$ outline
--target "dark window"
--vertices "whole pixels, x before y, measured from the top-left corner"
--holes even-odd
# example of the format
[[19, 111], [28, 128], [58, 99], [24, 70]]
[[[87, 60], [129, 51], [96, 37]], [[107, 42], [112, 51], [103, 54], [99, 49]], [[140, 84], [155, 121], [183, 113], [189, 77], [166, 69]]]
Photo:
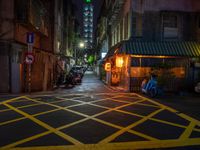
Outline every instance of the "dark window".
[[200, 17], [199, 15], [198, 22], [198, 28], [200, 28]]
[[19, 22], [23, 23], [27, 23], [28, 19], [28, 5], [29, 5], [27, 0], [16, 0], [15, 3], [15, 10], [16, 20]]
[[165, 15], [163, 15], [163, 23], [164, 27], [175, 28], [177, 28], [177, 22], [178, 18], [177, 20], [177, 15], [173, 15], [167, 14]]
[[172, 13], [165, 13], [165, 15], [164, 13], [162, 17], [163, 25], [163, 34], [164, 38], [169, 39], [173, 38], [173, 39], [178, 37], [178, 16], [176, 14]]
[[155, 67], [160, 65], [161, 63], [162, 65], [162, 59], [154, 58], [143, 58], [141, 62], [142, 63], [141, 66], [144, 67]]
[[132, 67], [136, 67], [140, 66], [140, 59], [138, 58], [132, 58], [131, 61], [131, 65]]

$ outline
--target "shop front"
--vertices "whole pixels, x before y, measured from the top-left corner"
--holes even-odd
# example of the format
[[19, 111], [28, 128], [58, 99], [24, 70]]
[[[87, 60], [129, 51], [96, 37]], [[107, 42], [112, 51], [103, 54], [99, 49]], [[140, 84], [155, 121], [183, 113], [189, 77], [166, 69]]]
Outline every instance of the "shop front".
[[200, 44], [193, 42], [140, 42], [128, 41], [124, 41], [117, 46], [113, 48], [108, 54], [106, 58], [106, 63], [109, 63], [111, 69], [108, 71], [106, 71], [106, 82], [112, 86], [124, 90], [122, 91], [137, 92], [140, 90], [140, 86], [144, 78], [149, 78], [151, 74], [156, 74], [158, 78], [158, 82], [160, 86], [164, 86], [164, 90], [169, 91], [177, 91], [184, 87], [186, 83], [191, 80], [190, 71], [191, 70], [190, 66], [190, 62], [192, 58], [196, 58], [200, 56]]

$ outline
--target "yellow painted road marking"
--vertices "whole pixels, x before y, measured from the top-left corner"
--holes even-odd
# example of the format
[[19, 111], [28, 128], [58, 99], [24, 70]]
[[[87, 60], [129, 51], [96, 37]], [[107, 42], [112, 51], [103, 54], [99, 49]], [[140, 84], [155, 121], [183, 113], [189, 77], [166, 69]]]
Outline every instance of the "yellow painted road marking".
[[0, 113], [8, 111], [10, 111], [10, 109], [2, 109], [4, 110], [0, 110]]
[[[82, 144], [82, 143], [71, 137], [67, 135], [60, 131], [59, 131], [45, 123], [41, 121], [26, 113], [6, 103], [3, 104], [5, 105], [11, 109], [26, 117], [27, 118], [28, 118], [41, 126], [54, 133], [58, 135], [59, 136], [60, 136], [68, 141], [69, 141], [74, 144]], [[5, 148], [10, 148], [10, 145], [6, 145], [8, 146], [2, 147]], [[12, 144], [11, 145], [12, 147]]]
[[29, 99], [33, 101], [34, 101], [44, 104], [55, 107], [60, 108], [62, 110], [66, 110], [73, 113], [80, 115], [84, 117], [86, 117], [90, 119], [93, 117], [99, 116], [100, 115], [111, 111], [116, 109], [130, 105], [135, 103], [139, 103], [138, 102], [130, 103], [131, 104], [126, 104], [122, 106], [107, 110], [106, 110], [101, 113], [97, 114], [93, 116], [89, 116], [79, 112], [71, 110], [72, 109], [69, 109], [62, 107], [52, 104], [44, 102], [40, 102], [36, 100], [29, 98], [27, 99]]
[[182, 134], [180, 137], [180, 139], [185, 139], [189, 138], [189, 137], [191, 134], [196, 124], [197, 123], [191, 122], [184, 132]]
[[[154, 118], [149, 118], [149, 120], [155, 121], [160, 123], [164, 123], [165, 124], [174, 126], [182, 128], [185, 128], [186, 130], [187, 126], [182, 125], [175, 123], [162, 120]], [[125, 111], [117, 109], [116, 111], [115, 109], [115, 111], [126, 114], [138, 117], [142, 118], [146, 117], [145, 116], [137, 114], [130, 112]], [[101, 106], [94, 104], [89, 104], [95, 106], [102, 108], [109, 109], [109, 107]], [[199, 133], [200, 129], [194, 129], [194, 131], [198, 131]]]
[[[188, 136], [185, 137], [180, 139], [172, 140], [166, 140], [158, 141], [158, 142], [154, 139], [156, 141], [138, 142], [122, 143], [107, 144], [107, 143], [91, 145], [77, 146], [69, 146], [63, 147], [61, 148], [74, 149], [80, 148], [81, 149], [85, 148], [88, 149], [95, 147], [94, 149], [96, 150], [97, 149], [106, 148], [110, 150], [110, 149], [115, 148], [112, 150], [121, 148], [124, 149], [130, 149], [130, 147], [128, 147], [128, 145], [132, 147], [133, 147], [135, 143], [135, 148], [137, 148], [137, 145], [143, 144], [145, 145], [140, 145], [145, 147], [146, 148], [161, 148], [160, 146], [163, 146], [167, 148], [172, 146], [175, 145], [174, 147], [180, 146], [199, 145], [200, 145], [200, 138], [192, 139], [183, 139], [187, 137]], [[115, 127], [110, 124], [101, 120], [96, 119], [95, 117], [113, 110], [118, 111], [122, 111], [120, 110], [115, 110], [121, 108], [119, 107], [116, 108], [107, 108], [110, 109], [106, 111], [92, 116], [85, 115], [81, 113], [79, 113], [77, 114], [87, 117], [83, 119], [75, 122], [73, 122], [73, 124], [77, 124], [79, 122], [83, 122], [83, 120], [85, 121], [89, 119], [97, 120], [101, 122], [102, 123]], [[186, 115], [182, 114], [177, 114], [180, 116], [185, 119], [191, 121], [189, 122], [193, 121], [197, 124], [200, 122]], [[163, 108], [164, 109], [168, 109], [169, 111], [173, 110], [176, 114], [177, 111], [171, 108], [161, 104], [154, 102], [157, 104]], [[185, 131], [185, 132], [186, 133], [181, 135], [188, 135], [188, 132], [190, 132], [193, 125], [190, 124]], [[62, 127], [60, 127], [54, 130], [60, 130], [68, 127], [72, 124], [69, 124]], [[170, 125], [170, 122], [165, 121], [157, 119], [152, 118], [148, 118], [150, 119], [160, 121], [167, 124], [168, 122]], [[126, 131], [137, 135], [140, 134], [135, 131], [129, 130]], [[35, 135], [34, 139], [40, 137], [44, 135], [42, 134], [47, 134], [47, 133], [43, 133], [39, 135]], [[41, 149], [42, 150], [42, 148], [54, 148], [58, 149], [62, 147], [40, 147]], [[68, 111], [68, 109], [66, 109], [62, 107], [58, 107], [57, 106], [58, 110], [63, 109]], [[145, 98], [143, 98], [143, 102], [145, 100], [152, 102], [152, 100]], [[31, 139], [31, 137], [28, 139], [23, 139], [28, 141], [32, 140], [33, 136]], [[179, 125], [177, 126], [181, 127], [186, 128], [186, 126]], [[92, 103], [93, 103], [97, 101], [92, 101], [92, 102], [90, 105], [94, 105]], [[74, 113], [76, 113], [78, 112], [69, 110], [70, 111]], [[130, 105], [132, 105], [132, 103], [128, 103], [127, 106]], [[49, 133], [48, 134], [52, 132], [53, 131], [46, 131]], [[48, 103], [43, 103], [42, 101], [42, 104], [47, 104], [48, 106]], [[84, 104], [86, 103], [81, 101], [83, 105]], [[141, 135], [142, 138], [142, 136], [144, 137], [146, 135]], [[159, 145], [158, 147], [156, 147], [156, 144]], [[125, 107], [125, 105], [122, 105], [122, 107]], [[176, 125], [178, 124], [173, 123], [172, 124]], [[17, 145], [19, 145], [15, 143], [15, 147]], [[39, 103], [41, 103], [40, 100]], [[28, 99], [31, 100], [33, 99]], [[196, 130], [198, 129], [193, 129]], [[161, 144], [163, 143], [164, 145]], [[180, 144], [183, 143], [182, 145]], [[118, 147], [119, 145], [119, 148], [116, 147]], [[146, 142], [146, 146], [145, 144]]]
[[127, 132], [134, 134], [140, 137], [144, 137], [142, 138], [147, 139], [151, 141], [155, 141], [159, 140], [155, 138], [148, 135], [146, 135], [142, 133], [132, 130], [127, 130]]
[[149, 107], [160, 108], [159, 106], [148, 104], [138, 103], [137, 105], [145, 106]]
[[[91, 117], [97, 117], [95, 116], [100, 115], [107, 112], [112, 110], [107, 110], [106, 112], [100, 113], [93, 116], [90, 116], [80, 113], [70, 110], [67, 111], [69, 111], [80, 115], [85, 117], [87, 117], [83, 119], [72, 123], [56, 129], [54, 130], [60, 130], [71, 126], [82, 122], [88, 120], [93, 118]], [[37, 138], [43, 136], [45, 134], [51, 133], [52, 131], [51, 132], [49, 131], [47, 132], [36, 135], [32, 137], [26, 138], [28, 139], [24, 139], [20, 141], [7, 145], [6, 147], [12, 147], [23, 143]], [[26, 97], [28, 99], [32, 101], [33, 101], [37, 102], [41, 104], [45, 104], [56, 107], [60, 110], [60, 109], [65, 110], [68, 108], [65, 108], [55, 105], [44, 102], [43, 102], [36, 100]], [[39, 114], [36, 114], [32, 116], [38, 115]]]
[[[115, 128], [122, 130], [125, 128], [111, 123], [110, 123], [97, 118], [93, 118], [91, 119], [101, 123], [109, 126]], [[159, 140], [157, 139], [152, 137], [138, 132], [136, 131], [131, 130], [127, 130], [127, 132], [129, 132], [144, 138], [152, 141]]]
[[[26, 117], [23, 117], [19, 118], [7, 121], [0, 123], [0, 126], [11, 123], [16, 122], [21, 120], [26, 119]], [[33, 115], [31, 115], [35, 117], [36, 116], [45, 114], [59, 110], [61, 109], [52, 109], [54, 110], [48, 110], [50, 111], [41, 112]]]
[[22, 144], [26, 142], [28, 142], [32, 140], [36, 139], [49, 134], [51, 133], [51, 131], [47, 131], [42, 133], [29, 137], [24, 139], [11, 144], [5, 145], [7, 146], [2, 147], [2, 149], [10, 149], [18, 145]]
[[[7, 121], [3, 122], [0, 123], [0, 126], [11, 123], [25, 119], [26, 119], [26, 117], [23, 117], [19, 118]], [[33, 115], [31, 115], [35, 117], [36, 116], [42, 115], [45, 114], [56, 111], [61, 110], [61, 108], [56, 108], [58, 109], [48, 110], [50, 111], [41, 112]], [[25, 106], [17, 107], [15, 108], [22, 109], [20, 108], [25, 108], [33, 106], [41, 105], [41, 103], [37, 103], [39, 104], [34, 104]], [[76, 105], [72, 105], [65, 107], [62, 108], [69, 108], [82, 105], [84, 104], [74, 104]], [[12, 109], [9, 109], [6, 111], [10, 110]]]
[[[7, 148], [5, 149], [9, 148], [9, 149], [18, 145], [31, 141], [41, 137], [47, 135], [51, 133], [53, 133], [53, 131], [48, 131], [38, 134], [35, 135], [24, 139], [18, 141], [11, 144], [5, 146], [4, 148]], [[65, 125], [55, 129], [56, 130], [58, 131], [72, 126], [78, 124], [87, 120], [88, 120], [88, 118], [84, 118], [84, 119], [79, 120], [75, 122], [73, 122], [69, 124]]]
[[[90, 119], [94, 119], [93, 118], [105, 113], [110, 112], [108, 111], [113, 111], [111, 110], [107, 110], [105, 111], [100, 113], [92, 116], [90, 116], [83, 114], [73, 111], [70, 112], [77, 113], [82, 116], [87, 117], [83, 119], [72, 123], [58, 128], [54, 130], [61, 130], [65, 128], [69, 127], [82, 122]], [[25, 142], [27, 142], [34, 139], [38, 138], [44, 135], [45, 133], [45, 135], [50, 133], [54, 131], [47, 131], [47, 134], [46, 132], [44, 133], [39, 134], [32, 137], [30, 137], [26, 139], [24, 139], [20, 141], [10, 144], [6, 146], [5, 147], [5, 148], [10, 147], [8, 148], [16, 146]], [[67, 109], [65, 108], [64, 108], [57, 106], [57, 107], [62, 109], [65, 110]], [[123, 106], [119, 106], [118, 108], [114, 108], [117, 109], [121, 107]], [[40, 102], [43, 104], [45, 104], [45, 102]], [[34, 100], [33, 99], [31, 100], [36, 101], [38, 100]], [[127, 104], [125, 105], [129, 105], [131, 104]], [[138, 101], [138, 103], [139, 102], [141, 101]], [[137, 103], [137, 102], [133, 102], [136, 103]], [[140, 100], [142, 101], [144, 100]]]
[[22, 117], [20, 118], [19, 118], [7, 121], [3, 122], [0, 123], [0, 127], [1, 126], [15, 122], [25, 119], [26, 119], [26, 117]]
[[113, 140], [120, 135], [134, 127], [144, 122], [153, 116], [164, 110], [164, 108], [163, 108], [161, 109], [160, 109], [150, 114], [138, 121], [137, 121], [134, 123], [126, 127], [110, 136], [99, 142], [99, 143], [104, 144], [109, 142]]
[[[98, 102], [110, 99], [112, 99], [108, 97], [109, 98], [106, 98], [95, 100], [94, 101], [86, 102], [79, 100], [73, 99], [73, 101], [79, 102], [85, 104], [83, 103], [87, 103], [90, 104], [88, 103]], [[117, 98], [122, 96], [114, 96], [113, 98]], [[63, 99], [65, 98], [60, 98]]]
[[26, 102], [29, 100], [25, 99], [18, 99], [16, 100], [12, 100], [11, 103]]
[[162, 104], [155, 101], [149, 98], [141, 96], [142, 95], [137, 94], [138, 97], [142, 97], [141, 98], [151, 102], [154, 104], [155, 104], [161, 107], [161, 108], [165, 108], [172, 112], [176, 113], [178, 111], [174, 109]]
[[[149, 120], [155, 121], [161, 123], [173, 126], [183, 128], [185, 128], [186, 130], [187, 126], [186, 126], [175, 123], [162, 120], [154, 118], [149, 118]], [[120, 112], [134, 116], [135, 116], [139, 117], [144, 118], [145, 116], [137, 114], [131, 112], [127, 112], [122, 110], [116, 110], [116, 111]], [[200, 129], [194, 129], [194, 131], [200, 132]]]
[[200, 143], [200, 138], [196, 138], [198, 139], [179, 140], [172, 140], [154, 141], [148, 141], [130, 142], [126, 142], [101, 144], [88, 144], [77, 146], [72, 145], [68, 146], [55, 146], [39, 147], [35, 147], [19, 148], [14, 148], [9, 150], [123, 150], [127, 149], [128, 150], [151, 149], [168, 148], [177, 147], [190, 146], [199, 145]]
[[174, 113], [180, 117], [185, 119], [191, 122], [191, 121], [196, 123], [196, 124], [200, 126], [200, 121], [193, 118], [183, 113], [178, 113], [176, 112], [180, 112], [168, 106], [162, 104], [158, 102], [152, 100], [148, 98], [142, 96], [138, 94], [137, 93], [138, 96], [144, 98], [149, 101], [160, 106], [164, 107], [168, 110]]
[[17, 97], [10, 99], [0, 102], [0, 104], [8, 103], [13, 101], [16, 100], [23, 98], [25, 98], [25, 96], [19, 96], [21, 97]]
[[[117, 111], [129, 114], [136, 116], [138, 116], [144, 118], [145, 116], [135, 114], [127, 112], [122, 110], [117, 110], [123, 107], [125, 107], [133, 104], [137, 104], [137, 103], [145, 101], [146, 100], [142, 100], [142, 101], [129, 102], [128, 105], [123, 105], [119, 107], [113, 108], [99, 106], [95, 104], [91, 103], [90, 105], [94, 105], [95, 106], [105, 108], [110, 110], [107, 111], [96, 115], [98, 116], [102, 114], [105, 114], [106, 113], [114, 110]], [[178, 124], [165, 121], [157, 119], [151, 118], [148, 119], [163, 123], [170, 125], [176, 126], [178, 127], [187, 128], [187, 126], [183, 126]], [[71, 110], [67, 110], [73, 113], [75, 113], [79, 115], [81, 115], [85, 117], [86, 117], [88, 116], [81, 113]], [[97, 117], [95, 116], [89, 118], [92, 119], [93, 117]], [[64, 108], [60, 107], [58, 108], [62, 109]], [[193, 130], [200, 131], [196, 129], [195, 129]], [[55, 107], [55, 105], [50, 105], [53, 106]], [[165, 105], [161, 106], [164, 107], [164, 106]], [[96, 101], [91, 101], [94, 102]]]
[[200, 121], [193, 118], [185, 114], [181, 113], [177, 115], [179, 115], [179, 116], [189, 121], [194, 122], [198, 125], [200, 126]]

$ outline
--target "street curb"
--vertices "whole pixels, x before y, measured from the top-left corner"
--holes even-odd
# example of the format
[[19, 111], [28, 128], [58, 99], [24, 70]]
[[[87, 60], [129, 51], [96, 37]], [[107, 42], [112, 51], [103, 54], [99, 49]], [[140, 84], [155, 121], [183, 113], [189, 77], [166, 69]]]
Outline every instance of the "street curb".
[[123, 93], [131, 93], [120, 89], [119, 89], [116, 87], [111, 86], [106, 83], [105, 80], [100, 80], [105, 84], [103, 85], [107, 86], [107, 88], [111, 89], [113, 91]]

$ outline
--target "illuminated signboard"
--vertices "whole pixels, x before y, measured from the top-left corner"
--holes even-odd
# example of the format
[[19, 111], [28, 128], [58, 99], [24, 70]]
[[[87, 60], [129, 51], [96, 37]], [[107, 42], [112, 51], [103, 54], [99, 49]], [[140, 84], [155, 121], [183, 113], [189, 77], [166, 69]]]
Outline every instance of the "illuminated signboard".
[[123, 62], [123, 57], [121, 57], [117, 56], [116, 59], [116, 67], [120, 67], [120, 69], [123, 65], [124, 61]]
[[111, 63], [106, 63], [105, 66], [105, 71], [111, 71]]

